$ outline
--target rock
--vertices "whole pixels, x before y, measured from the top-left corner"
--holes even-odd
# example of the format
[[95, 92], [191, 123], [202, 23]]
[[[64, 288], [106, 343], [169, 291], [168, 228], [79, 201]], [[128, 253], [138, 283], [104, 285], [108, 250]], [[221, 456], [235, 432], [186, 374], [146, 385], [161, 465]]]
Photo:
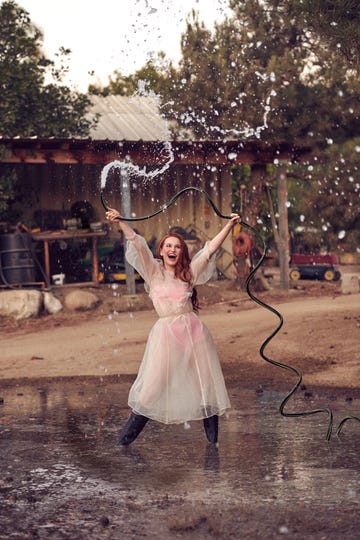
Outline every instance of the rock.
[[43, 295], [44, 303], [44, 307], [47, 313], [52, 314], [53, 314], [57, 313], [63, 309], [63, 307], [59, 299], [55, 297], [52, 293], [48, 292], [44, 292]]
[[43, 304], [43, 297], [41, 292], [36, 290], [8, 290], [0, 293], [0, 316], [5, 317], [12, 317], [19, 320], [38, 316]]
[[357, 274], [349, 273], [347, 274], [342, 274], [341, 288], [341, 292], [344, 294], [356, 294], [360, 292], [360, 282], [359, 277]]
[[75, 290], [66, 295], [64, 303], [67, 309], [71, 311], [84, 310], [89, 310], [94, 309], [98, 305], [100, 301], [98, 297], [94, 294], [90, 292], [81, 290]]

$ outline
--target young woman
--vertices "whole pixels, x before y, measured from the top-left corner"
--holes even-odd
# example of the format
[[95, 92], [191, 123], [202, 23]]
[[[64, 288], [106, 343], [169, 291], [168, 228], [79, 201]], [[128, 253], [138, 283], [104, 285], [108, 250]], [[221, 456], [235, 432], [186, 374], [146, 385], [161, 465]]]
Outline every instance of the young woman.
[[198, 306], [195, 286], [207, 282], [213, 275], [215, 268], [215, 254], [233, 227], [241, 219], [235, 213], [219, 233], [211, 240], [190, 260], [188, 249], [184, 239], [176, 233], [167, 234], [161, 241], [155, 259], [144, 238], [134, 232], [127, 222], [119, 220], [119, 212], [110, 208], [105, 215], [110, 222], [117, 222], [127, 241], [126, 259], [144, 279], [146, 289], [152, 301], [159, 318], [150, 332], [142, 362], [136, 379], [130, 390], [128, 403], [132, 410], [129, 419], [121, 431], [117, 445], [128, 445], [133, 442], [142, 430], [149, 419], [168, 424], [202, 419], [208, 441], [217, 444], [218, 436], [218, 417], [230, 408], [230, 404], [218, 356], [211, 336], [208, 330], [196, 314]]

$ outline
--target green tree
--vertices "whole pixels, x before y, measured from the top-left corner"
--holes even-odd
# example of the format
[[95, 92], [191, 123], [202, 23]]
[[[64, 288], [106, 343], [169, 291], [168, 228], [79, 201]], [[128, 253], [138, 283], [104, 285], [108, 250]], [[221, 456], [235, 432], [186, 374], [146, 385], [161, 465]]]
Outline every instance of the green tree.
[[198, 138], [217, 139], [229, 138], [266, 137], [267, 141], [287, 140], [298, 145], [326, 146], [330, 142], [340, 143], [359, 135], [360, 84], [355, 72], [345, 63], [340, 63], [338, 53], [319, 32], [326, 24], [310, 24], [310, 13], [320, 12], [332, 18], [332, 5], [337, 5], [338, 27], [346, 30], [351, 22], [352, 36], [359, 30], [355, 23], [359, 15], [353, 12], [354, 0], [344, 0], [347, 10], [340, 7], [340, 0], [328, 0], [324, 2], [301, 0], [228, 0], [233, 14], [215, 27], [214, 31], [207, 30], [194, 10], [188, 17], [186, 29], [181, 39], [182, 56], [179, 67], [175, 69], [171, 63], [164, 67], [164, 52], [160, 66], [150, 62], [133, 75], [126, 77], [117, 72], [103, 92], [130, 95], [136, 91], [140, 81], [145, 81], [147, 91], [153, 91], [162, 98], [166, 115]]
[[[321, 157], [321, 163], [317, 165], [308, 165], [305, 175], [301, 176], [296, 189], [301, 189], [301, 194], [294, 198], [294, 212], [293, 221], [294, 227], [301, 226], [313, 230], [312, 236], [318, 246], [324, 245], [331, 250], [339, 249], [347, 251], [358, 247], [360, 242], [360, 217], [359, 210], [360, 188], [358, 173], [360, 169], [360, 138], [345, 142], [341, 145], [330, 145]], [[295, 193], [294, 189], [289, 191], [291, 199], [291, 192]]]
[[321, 39], [325, 41], [329, 49], [333, 49], [338, 55], [340, 61], [345, 62], [349, 68], [359, 71], [360, 63], [360, 12], [358, 0], [293, 0], [293, 2], [282, 2], [284, 9], [288, 9], [290, 4], [294, 5], [298, 17], [302, 17], [304, 22], [304, 26], [308, 28]]
[[[245, 0], [231, 0], [233, 15], [215, 28], [213, 33], [206, 29], [194, 12], [188, 20], [186, 31], [182, 37], [182, 55], [173, 99], [174, 105], [171, 114], [201, 138], [243, 138], [247, 136], [256, 136], [273, 142], [286, 140], [296, 145], [311, 145], [321, 165], [317, 166], [317, 174], [323, 178], [323, 197], [317, 197], [317, 183], [312, 180], [311, 166], [300, 171], [301, 181], [289, 181], [289, 196], [292, 200], [289, 210], [290, 225], [292, 229], [298, 225], [300, 216], [308, 222], [314, 222], [312, 229], [317, 229], [319, 244], [325, 242], [334, 247], [338, 233], [345, 231], [347, 240], [355, 246], [354, 225], [355, 200], [359, 193], [352, 191], [354, 184], [342, 177], [345, 168], [352, 169], [356, 178], [356, 160], [352, 152], [343, 153], [343, 146], [360, 134], [359, 111], [360, 86], [356, 75], [320, 35], [306, 24], [297, 10], [297, 2]], [[249, 192], [248, 208], [261, 208], [260, 200], [254, 200], [262, 193], [258, 186], [253, 185]], [[337, 231], [338, 215], [346, 212], [348, 217], [342, 225], [341, 231]], [[344, 161], [341, 175], [337, 174], [337, 151]], [[259, 222], [269, 223], [264, 205]], [[266, 170], [258, 182], [265, 182]], [[309, 210], [315, 207], [313, 215], [309, 215]], [[353, 199], [353, 206], [349, 206], [349, 198]], [[346, 185], [347, 197], [342, 196]], [[290, 167], [290, 177], [294, 167]]]
[[[42, 51], [42, 33], [31, 21], [27, 12], [13, 1], [4, 1], [0, 6], [0, 86], [1, 90], [0, 111], [0, 136], [4, 138], [21, 137], [63, 137], [88, 136], [90, 127], [96, 119], [88, 119], [87, 114], [91, 103], [87, 95], [74, 91], [62, 82], [67, 69], [67, 59], [70, 53], [69, 49], [61, 48], [58, 53], [57, 63], [45, 57]], [[14, 200], [22, 196], [17, 181], [16, 172], [10, 165], [2, 168], [3, 173], [0, 177], [0, 205], [1, 219], [10, 221], [18, 218], [8, 210]]]
[[168, 96], [171, 92], [172, 79], [177, 77], [176, 71], [171, 62], [167, 62], [165, 53], [159, 52], [156, 60], [148, 60], [145, 65], [134, 73], [124, 77], [119, 70], [115, 70], [109, 78], [107, 86], [95, 85], [90, 85], [88, 89], [90, 94], [100, 95], [104, 96], [113, 95], [130, 96], [138, 92], [145, 94], [154, 94], [157, 96]]
[[109, 76], [108, 84], [104, 86], [100, 84], [93, 84], [89, 85], [88, 90], [89, 94], [93, 95], [97, 95], [105, 97], [111, 95], [129, 96], [133, 94], [136, 90], [136, 86], [133, 75], [125, 76], [118, 70], [115, 70], [111, 76]]
[[7, 210], [9, 205], [13, 199], [15, 195], [15, 186], [17, 179], [15, 171], [11, 167], [7, 167], [0, 178], [0, 213], [1, 219], [5, 220], [6, 216], [5, 214]]
[[53, 61], [46, 58], [42, 51], [42, 33], [31, 21], [28, 13], [13, 1], [4, 1], [0, 7], [0, 84], [1, 90], [0, 113], [0, 135], [5, 138], [18, 137], [52, 137], [87, 136], [92, 122], [86, 115], [90, 105], [90, 100], [86, 94], [78, 93], [62, 83], [66, 68], [66, 60], [71, 51], [61, 48], [58, 55], [59, 67]]
[[296, 144], [321, 144], [328, 139], [341, 141], [359, 134], [359, 85], [353, 74], [339, 64], [333, 52], [322, 43], [320, 39], [301, 25], [302, 20], [281, 7], [281, 3], [274, 0], [263, 2], [256, 0], [230, 0], [233, 16], [216, 26], [213, 33], [206, 29], [195, 12], [188, 18], [186, 31], [182, 37], [182, 57], [172, 95], [174, 106], [169, 113], [193, 131], [197, 137], [223, 138], [260, 137], [264, 135], [267, 140], [289, 140]]
[[[319, 230], [319, 242], [329, 242], [334, 245], [337, 232], [330, 239], [330, 231], [339, 220], [335, 212], [331, 212], [331, 204], [324, 208], [325, 200], [339, 187], [340, 196], [334, 195], [338, 212], [343, 213], [350, 200], [340, 195], [345, 190], [353, 201], [352, 212], [356, 206], [354, 200], [359, 193], [352, 193], [353, 183], [341, 178], [346, 169], [353, 170], [356, 179], [357, 156], [352, 152], [343, 152], [360, 134], [360, 84], [351, 60], [347, 62], [340, 61], [339, 47], [334, 47], [332, 39], [334, 27], [346, 29], [351, 22], [351, 37], [360, 29], [356, 24], [358, 15], [352, 10], [340, 9], [336, 11], [337, 25], [332, 24], [325, 38], [326, 25], [312, 19], [310, 9], [320, 9], [331, 18], [331, 4], [341, 4], [333, 0], [323, 2], [302, 0], [230, 0], [231, 15], [211, 31], [201, 22], [196, 11], [189, 15], [186, 28], [181, 40], [182, 57], [178, 69], [171, 66], [161, 71], [158, 78], [144, 69], [131, 77], [132, 87], [127, 82], [126, 91], [135, 92], [139, 82], [138, 73], [146, 82], [147, 88], [160, 95], [167, 118], [176, 120], [175, 137], [182, 130], [187, 131], [189, 137], [208, 139], [234, 139], [259, 138], [268, 142], [286, 141], [298, 146], [311, 145], [314, 151], [313, 158], [318, 160], [317, 177], [322, 177], [329, 190], [322, 188], [324, 201], [317, 194], [318, 185], [311, 167], [289, 166], [289, 217], [292, 229], [302, 223], [301, 219], [317, 224], [311, 227]], [[246, 175], [246, 208], [259, 209], [258, 217], [265, 227], [269, 224], [269, 211], [259, 198], [266, 181], [273, 175], [270, 166], [257, 176], [257, 185], [252, 184], [254, 175]], [[352, 217], [348, 216], [344, 228], [347, 240], [354, 239]], [[243, 168], [234, 173], [234, 192], [239, 193], [238, 182], [244, 183]], [[337, 173], [337, 154], [345, 160], [340, 177]], [[314, 199], [317, 210], [311, 215], [311, 198]], [[346, 37], [342, 35], [340, 50], [345, 50]], [[343, 0], [343, 5], [355, 4], [350, 0]]]

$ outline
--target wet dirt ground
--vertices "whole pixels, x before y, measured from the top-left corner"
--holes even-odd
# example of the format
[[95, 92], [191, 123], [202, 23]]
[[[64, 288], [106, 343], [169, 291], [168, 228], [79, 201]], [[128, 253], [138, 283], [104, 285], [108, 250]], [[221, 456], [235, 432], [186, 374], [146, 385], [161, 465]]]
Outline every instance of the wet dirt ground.
[[[201, 317], [210, 328], [220, 355], [232, 407], [220, 420], [219, 449], [207, 443], [201, 422], [167, 426], [150, 421], [140, 436], [129, 448], [115, 447], [118, 431], [128, 417], [127, 395], [137, 370], [148, 332], [155, 317], [148, 311], [120, 312], [118, 292], [104, 300], [97, 313], [61, 314], [20, 325], [9, 321], [1, 328], [0, 395], [0, 539], [67, 539], [71, 540], [128, 539], [278, 539], [357, 540], [360, 520], [360, 427], [358, 422], [348, 420], [338, 438], [333, 430], [330, 441], [325, 441], [329, 415], [323, 412], [304, 417], [283, 418], [278, 407], [295, 382], [295, 377], [259, 359], [259, 345], [274, 327], [273, 318], [231, 290], [225, 292], [221, 285], [202, 297]], [[358, 332], [360, 326], [359, 295], [342, 296], [335, 284], [306, 284], [287, 297], [273, 290], [263, 297], [278, 307], [285, 317], [285, 326], [269, 348], [270, 356], [300, 368], [304, 376], [302, 385], [286, 407], [289, 413], [330, 407], [334, 415], [334, 427], [347, 415], [360, 415]]]
[[[231, 538], [358, 539], [360, 487], [359, 455], [360, 433], [358, 426], [349, 422], [343, 433], [326, 443], [327, 416], [322, 414], [306, 418], [292, 419], [279, 416], [278, 405], [283, 395], [278, 392], [239, 389], [237, 383], [228, 386], [233, 408], [220, 419], [220, 444], [218, 449], [206, 442], [201, 422], [169, 426], [150, 421], [136, 441], [129, 448], [115, 447], [118, 428], [129, 412], [124, 406], [131, 380], [59, 381], [7, 386], [2, 392], [4, 401], [1, 421], [0, 538], [111, 539], [176, 539]], [[331, 403], [335, 415], [352, 414], [358, 409], [357, 400], [347, 400], [345, 395]], [[329, 405], [319, 395], [309, 399], [302, 394], [293, 402], [293, 411]]]

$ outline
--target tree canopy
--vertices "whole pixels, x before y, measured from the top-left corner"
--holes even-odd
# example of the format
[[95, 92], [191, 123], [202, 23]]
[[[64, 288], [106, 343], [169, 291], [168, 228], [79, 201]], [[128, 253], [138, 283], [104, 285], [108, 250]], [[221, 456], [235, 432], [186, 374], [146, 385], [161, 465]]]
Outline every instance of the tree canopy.
[[[355, 179], [358, 173], [358, 138], [360, 134], [360, 84], [357, 71], [359, 55], [359, 13], [356, 0], [228, 0], [232, 13], [212, 30], [207, 29], [195, 11], [189, 14], [185, 31], [181, 38], [181, 60], [176, 67], [162, 55], [158, 65], [149, 63], [124, 81], [119, 71], [103, 91], [129, 95], [138, 89], [140, 81], [145, 89], [154, 91], [161, 99], [167, 118], [176, 120], [175, 137], [185, 132], [190, 137], [217, 139], [236, 139], [257, 138], [271, 142], [286, 141], [298, 146], [311, 145], [315, 163], [290, 167], [290, 173], [296, 171], [297, 179], [289, 181], [290, 215], [293, 228], [305, 222], [318, 230], [324, 242], [334, 247], [340, 241], [338, 227], [343, 227], [346, 232], [354, 229], [358, 207], [359, 189]], [[355, 246], [354, 235], [345, 234], [346, 240], [352, 239]], [[268, 210], [264, 206], [264, 219]], [[339, 213], [342, 217], [340, 226]]]
[[327, 139], [340, 142], [359, 134], [359, 82], [345, 64], [341, 65], [334, 51], [323, 43], [319, 36], [303, 25], [304, 19], [297, 14], [295, 3], [287, 2], [285, 10], [277, 0], [263, 2], [256, 0], [231, 0], [233, 16], [216, 26], [214, 32], [207, 30], [194, 12], [188, 20], [186, 31], [182, 37], [182, 55], [176, 80], [172, 86], [173, 109], [170, 113], [195, 132], [198, 137], [229, 138], [265, 135], [267, 140], [289, 140], [296, 144], [322, 145]]
[[[287, 140], [299, 145], [326, 146], [328, 140], [341, 142], [359, 135], [360, 84], [352, 60], [341, 62], [338, 47], [331, 46], [333, 36], [330, 30], [328, 39], [323, 38], [326, 24], [310, 24], [316, 6], [323, 16], [333, 17], [330, 7], [338, 1], [319, 2], [268, 0], [229, 0], [232, 14], [211, 31], [200, 21], [195, 10], [188, 16], [186, 29], [181, 39], [182, 58], [177, 68], [162, 55], [162, 61], [156, 65], [150, 62], [131, 76], [123, 77], [119, 71], [104, 89], [97, 89], [101, 93], [119, 93], [129, 96], [135, 91], [141, 78], [146, 81], [147, 88], [157, 93], [165, 105], [163, 111], [170, 118], [176, 120], [183, 130], [189, 130], [197, 138], [223, 139], [266, 136], [266, 140], [279, 141]], [[343, 18], [337, 21], [337, 28], [347, 29], [353, 13], [339, 8], [338, 12]], [[345, 49], [346, 38], [342, 38], [340, 50]], [[359, 28], [352, 22], [353, 36]], [[351, 50], [355, 56], [355, 45]], [[345, 4], [354, 4], [349, 0]]]
[[[339, 60], [346, 63], [349, 68], [359, 71], [360, 63], [360, 12], [358, 0], [293, 0], [290, 4], [293, 4], [298, 16], [302, 17], [305, 25], [314, 32], [331, 48], [337, 53]], [[289, 6], [289, 2], [281, 2], [286, 10]]]
[[341, 249], [345, 250], [358, 249], [360, 241], [360, 218], [359, 209], [360, 183], [358, 178], [360, 167], [360, 138], [348, 140], [348, 141], [340, 145], [330, 145], [319, 158], [319, 163], [311, 164], [301, 167], [297, 166], [292, 168], [295, 177], [299, 178], [296, 173], [300, 173], [300, 179], [290, 179], [289, 188], [290, 213], [294, 227], [309, 229], [317, 232], [312, 232], [313, 243], [334, 250]]
[[7, 138], [18, 136], [23, 137], [52, 137], [87, 136], [92, 122], [86, 116], [90, 105], [90, 101], [87, 95], [74, 91], [63, 83], [63, 77], [66, 70], [66, 60], [71, 51], [64, 48], [60, 49], [58, 55], [58, 64], [46, 57], [42, 50], [42, 33], [31, 21], [28, 13], [13, 1], [5, 1], [0, 6], [0, 84], [1, 90], [0, 113], [0, 136]]

